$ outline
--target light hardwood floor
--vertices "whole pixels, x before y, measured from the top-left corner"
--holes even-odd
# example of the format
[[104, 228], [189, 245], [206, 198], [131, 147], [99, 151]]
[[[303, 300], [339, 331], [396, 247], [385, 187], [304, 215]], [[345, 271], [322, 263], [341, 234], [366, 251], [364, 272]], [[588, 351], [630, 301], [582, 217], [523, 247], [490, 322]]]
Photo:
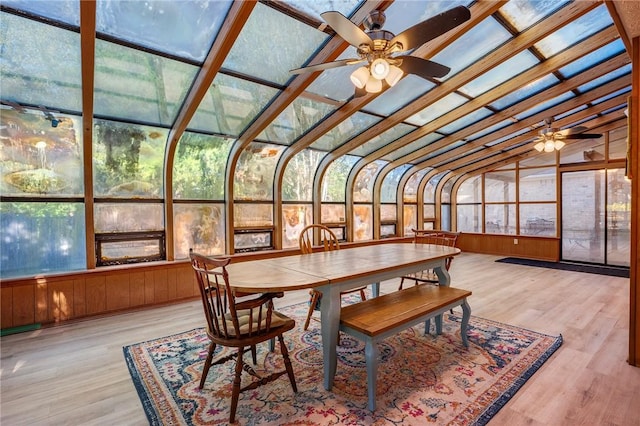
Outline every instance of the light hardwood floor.
[[[553, 335], [563, 334], [564, 344], [491, 421], [491, 425], [640, 425], [640, 369], [627, 364], [629, 324], [629, 279], [495, 263], [496, 257], [464, 253], [455, 259], [451, 268], [452, 285], [474, 291], [469, 300], [474, 315], [512, 324]], [[145, 425], [147, 421], [125, 364], [122, 349], [126, 345], [203, 326], [203, 316], [199, 301], [180, 304], [85, 321], [2, 337], [1, 342], [1, 390], [0, 423], [4, 425]], [[289, 293], [278, 303], [285, 305], [307, 300], [307, 291]], [[382, 283], [382, 292], [395, 290], [397, 281]]]

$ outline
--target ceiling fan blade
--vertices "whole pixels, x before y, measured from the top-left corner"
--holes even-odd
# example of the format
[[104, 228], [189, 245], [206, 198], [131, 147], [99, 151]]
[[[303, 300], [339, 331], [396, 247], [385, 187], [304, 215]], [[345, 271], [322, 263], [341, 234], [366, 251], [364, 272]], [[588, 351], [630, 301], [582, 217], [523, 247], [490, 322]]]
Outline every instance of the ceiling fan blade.
[[603, 134], [592, 134], [582, 133], [580, 134], [566, 135], [561, 138], [564, 139], [597, 139], [603, 136], [601, 135]]
[[402, 64], [398, 67], [406, 73], [419, 76], [423, 78], [438, 77], [443, 77], [450, 71], [449, 67], [422, 58], [411, 56], [399, 56], [394, 59], [402, 59]]
[[578, 126], [573, 128], [560, 130], [555, 133], [563, 135], [568, 135], [578, 133], [580, 133], [586, 130], [587, 130], [587, 128], [582, 126]]
[[373, 46], [373, 40], [360, 28], [339, 12], [335, 11], [329, 11], [321, 14], [321, 16], [338, 35], [353, 46], [358, 47], [362, 44]]
[[352, 59], [346, 59], [318, 64], [291, 70], [290, 69], [290, 74], [299, 74], [307, 72], [312, 72], [319, 71], [342, 66], [356, 64], [365, 61], [361, 59], [350, 58]]
[[419, 46], [445, 33], [466, 21], [469, 20], [471, 15], [469, 9], [464, 6], [458, 6], [419, 23], [407, 29], [396, 36], [388, 44], [392, 45], [396, 42], [402, 43], [402, 50], [410, 50]]

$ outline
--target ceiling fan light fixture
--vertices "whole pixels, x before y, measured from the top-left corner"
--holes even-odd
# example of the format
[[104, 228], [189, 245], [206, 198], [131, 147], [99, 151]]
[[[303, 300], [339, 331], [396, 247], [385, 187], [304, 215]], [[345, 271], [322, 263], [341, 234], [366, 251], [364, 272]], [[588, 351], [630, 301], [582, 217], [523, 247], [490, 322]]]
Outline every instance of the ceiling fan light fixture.
[[556, 140], [554, 144], [554, 148], [557, 150], [559, 150], [565, 146], [565, 142], [564, 142], [560, 140]]
[[553, 140], [548, 140], [544, 142], [544, 152], [553, 152], [555, 149], [555, 144]]
[[363, 66], [358, 68], [351, 74], [350, 78], [352, 82], [357, 88], [361, 89], [366, 86], [370, 76], [368, 68]]
[[545, 147], [545, 143], [543, 142], [538, 142], [534, 147], [538, 152], [542, 152], [543, 151]]
[[371, 74], [374, 78], [378, 80], [382, 80], [386, 78], [390, 71], [390, 65], [384, 58], [379, 58], [374, 60], [371, 64], [370, 69]]
[[389, 72], [386, 78], [385, 79], [388, 84], [392, 87], [401, 79], [404, 74], [404, 72], [398, 67], [392, 64], [389, 68]]
[[382, 81], [378, 79], [374, 78], [369, 78], [367, 83], [365, 87], [365, 90], [369, 93], [379, 93], [382, 89]]

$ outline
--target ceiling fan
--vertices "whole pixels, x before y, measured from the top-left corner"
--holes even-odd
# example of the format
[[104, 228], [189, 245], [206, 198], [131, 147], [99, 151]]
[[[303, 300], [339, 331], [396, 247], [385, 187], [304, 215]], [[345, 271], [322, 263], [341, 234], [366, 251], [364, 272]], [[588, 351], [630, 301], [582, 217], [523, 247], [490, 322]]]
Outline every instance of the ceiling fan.
[[551, 152], [555, 150], [560, 150], [565, 144], [564, 140], [573, 139], [595, 139], [600, 138], [602, 134], [581, 133], [588, 129], [581, 126], [570, 129], [559, 130], [559, 129], [551, 127], [553, 120], [551, 117], [545, 119], [546, 128], [540, 131], [540, 135], [533, 141], [537, 143], [533, 147], [539, 152]]
[[470, 19], [470, 10], [463, 6], [458, 6], [419, 23], [396, 35], [381, 28], [386, 19], [383, 11], [373, 10], [364, 22], [366, 32], [339, 12], [333, 11], [324, 12], [320, 15], [338, 35], [356, 48], [358, 57], [318, 64], [291, 70], [290, 74], [298, 74], [357, 64], [365, 64], [351, 73], [351, 80], [356, 87], [356, 96], [361, 96], [367, 93], [378, 93], [383, 89], [383, 82], [392, 87], [406, 74], [413, 74], [424, 78], [442, 77], [450, 71], [449, 67], [415, 56], [396, 54], [409, 51], [443, 34]]

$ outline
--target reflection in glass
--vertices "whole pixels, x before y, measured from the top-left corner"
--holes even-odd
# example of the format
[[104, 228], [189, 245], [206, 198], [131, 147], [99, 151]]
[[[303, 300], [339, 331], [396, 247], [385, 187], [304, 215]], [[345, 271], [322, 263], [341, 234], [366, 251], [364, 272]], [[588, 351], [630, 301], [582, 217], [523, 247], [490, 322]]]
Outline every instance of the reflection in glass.
[[556, 168], [548, 168], [520, 169], [519, 174], [519, 185], [518, 189], [520, 202], [537, 201], [556, 201]]
[[404, 164], [404, 165], [397, 167], [387, 174], [384, 179], [382, 183], [381, 188], [380, 201], [384, 203], [384, 202], [388, 202], [395, 203], [397, 200], [397, 195], [398, 185], [400, 180], [404, 174], [411, 166], [410, 164]]
[[363, 168], [360, 171], [356, 177], [354, 185], [353, 200], [355, 202], [373, 202], [373, 187], [377, 176], [380, 171], [386, 164], [386, 162], [378, 160], [368, 164]]
[[239, 228], [249, 228], [258, 227], [273, 226], [273, 206], [270, 204], [260, 204], [254, 203], [248, 204], [238, 203], [234, 203], [234, 213], [233, 215], [234, 227]]
[[173, 185], [173, 196], [177, 199], [224, 200], [224, 187], [226, 167], [229, 153], [234, 141], [230, 139], [188, 132], [185, 132], [177, 145], [174, 162]]
[[417, 229], [417, 205], [403, 205], [403, 217], [404, 225], [403, 229], [404, 231], [403, 236], [409, 236], [413, 235], [413, 229]]
[[307, 149], [295, 155], [288, 163], [283, 176], [282, 187], [282, 199], [286, 201], [312, 201], [313, 197], [313, 190], [314, 178], [318, 165], [324, 154], [323, 152]]
[[519, 204], [520, 220], [520, 235], [532, 235], [550, 237], [555, 237], [557, 224], [556, 215], [556, 202], [552, 203], [537, 203], [527, 204], [523, 203]]
[[[0, 73], [2, 77], [2, 100], [9, 99], [24, 104], [41, 105], [80, 112], [82, 110], [80, 56], [80, 37], [78, 33], [47, 25], [6, 13], [0, 12], [0, 16], [2, 24]], [[31, 3], [51, 3], [49, 2], [28, 2]]]
[[299, 243], [298, 239], [300, 234], [304, 227], [313, 223], [313, 206], [310, 204], [286, 204], [282, 206], [282, 248], [289, 248], [298, 247]]
[[491, 234], [516, 234], [516, 208], [515, 204], [489, 204], [485, 206], [485, 232]]
[[423, 179], [427, 172], [431, 170], [430, 168], [425, 168], [412, 174], [406, 183], [404, 188], [403, 195], [403, 199], [404, 203], [417, 203], [417, 195], [418, 187]]
[[219, 255], [225, 253], [225, 210], [223, 204], [174, 204], [174, 247], [176, 259], [183, 259], [188, 257], [190, 248], [197, 252], [207, 255]]
[[322, 182], [322, 202], [345, 202], [346, 198], [346, 180], [354, 164], [358, 161], [359, 157], [346, 155], [334, 160], [327, 169]]
[[621, 128], [613, 130], [609, 132], [609, 159], [616, 159], [625, 158], [627, 153], [628, 133], [628, 127], [626, 126]]
[[55, 196], [83, 196], [82, 134], [80, 119], [74, 116], [66, 116], [56, 113], [56, 119], [60, 121], [55, 129], [40, 111], [33, 111], [25, 109], [21, 112], [3, 107], [0, 111], [0, 128], [2, 132], [0, 136], [0, 195], [22, 195], [32, 197]]
[[159, 203], [139, 203], [134, 202], [128, 203], [100, 203], [94, 203], [94, 215], [95, 229], [96, 233], [125, 232], [155, 231], [164, 230], [164, 215], [163, 204]]
[[0, 259], [0, 277], [4, 279], [14, 277], [86, 269], [85, 211], [83, 203], [27, 202], [16, 203], [3, 201], [0, 205], [0, 237], [3, 249]]
[[343, 204], [327, 204], [323, 203], [321, 207], [321, 223], [325, 224], [330, 223], [344, 223], [346, 220], [346, 206]]
[[515, 194], [516, 190], [515, 179], [515, 171], [505, 171], [501, 172], [491, 172], [485, 174], [485, 202], [515, 202]]
[[149, 53], [97, 39], [95, 49], [95, 73], [94, 114], [155, 124], [172, 125], [198, 70], [196, 66], [187, 64]]
[[364, 241], [373, 239], [373, 218], [372, 205], [361, 205], [353, 205], [354, 233], [354, 241]]
[[238, 159], [234, 176], [234, 199], [239, 200], [273, 200], [273, 184], [275, 168], [278, 160], [285, 147], [280, 146], [258, 143], [252, 143], [243, 150]]
[[232, 136], [239, 136], [271, 100], [279, 93], [277, 89], [242, 79], [218, 73], [214, 81], [200, 103], [188, 126], [189, 129], [198, 130]]
[[607, 173], [607, 242], [606, 263], [611, 265], [626, 266], [630, 266], [630, 239], [631, 217], [631, 182], [625, 178], [625, 173], [624, 169], [609, 169]]
[[163, 189], [163, 176], [164, 154], [168, 131], [164, 129], [102, 120], [94, 120], [93, 145], [94, 189], [95, 196], [127, 198], [161, 198]]

